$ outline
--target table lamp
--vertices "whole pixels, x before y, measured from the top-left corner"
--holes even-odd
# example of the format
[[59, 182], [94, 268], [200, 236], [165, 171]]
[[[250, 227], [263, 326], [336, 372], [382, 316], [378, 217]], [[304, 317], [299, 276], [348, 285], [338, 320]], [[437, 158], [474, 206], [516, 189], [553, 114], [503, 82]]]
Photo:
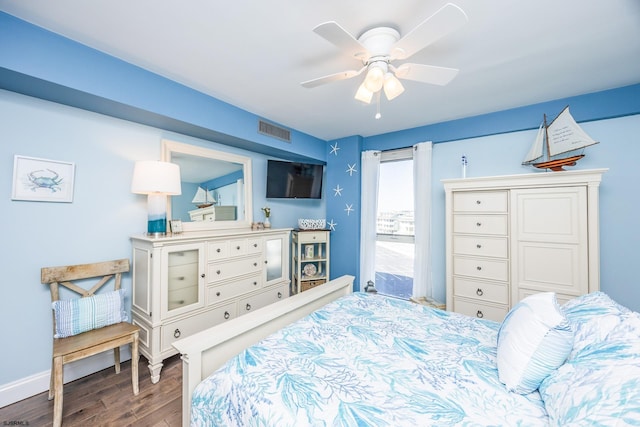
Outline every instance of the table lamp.
[[137, 194], [148, 194], [148, 225], [147, 234], [154, 237], [166, 235], [166, 217], [167, 195], [180, 195], [181, 191], [180, 170], [178, 165], [170, 162], [154, 161], [136, 161], [134, 169], [131, 187], [131, 192]]

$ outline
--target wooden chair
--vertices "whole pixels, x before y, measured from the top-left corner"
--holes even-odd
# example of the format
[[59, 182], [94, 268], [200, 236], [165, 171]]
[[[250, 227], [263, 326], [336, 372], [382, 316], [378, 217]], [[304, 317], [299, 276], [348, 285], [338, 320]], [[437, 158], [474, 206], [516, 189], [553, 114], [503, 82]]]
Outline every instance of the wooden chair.
[[[63, 338], [55, 338], [56, 330], [56, 316], [54, 311], [53, 316], [54, 335], [53, 346], [52, 367], [49, 392], [49, 400], [54, 399], [54, 406], [53, 425], [58, 426], [62, 425], [63, 393], [63, 365], [84, 358], [109, 350], [114, 349], [115, 372], [120, 373], [120, 346], [131, 344], [131, 352], [132, 382], [134, 395], [139, 394], [138, 377], [138, 347], [139, 327], [126, 322], [118, 323], [84, 332]], [[114, 282], [114, 290], [120, 290], [122, 273], [129, 271], [129, 259], [118, 260], [89, 264], [41, 268], [41, 282], [50, 286], [51, 298], [52, 302], [60, 301], [59, 286], [63, 286], [78, 294], [83, 298], [92, 297], [99, 289], [113, 278]], [[98, 279], [94, 286], [87, 290], [71, 281], [89, 279], [90, 283]]]

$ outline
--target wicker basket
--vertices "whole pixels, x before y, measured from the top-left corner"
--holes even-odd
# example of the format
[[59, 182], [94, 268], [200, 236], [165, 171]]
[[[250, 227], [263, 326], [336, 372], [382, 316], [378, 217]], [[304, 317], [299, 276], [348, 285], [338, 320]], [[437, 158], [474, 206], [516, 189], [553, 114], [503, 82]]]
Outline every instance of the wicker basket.
[[319, 279], [321, 280], [317, 280], [303, 281], [301, 284], [301, 291], [305, 291], [311, 289], [315, 287], [323, 284], [326, 283], [326, 279]]

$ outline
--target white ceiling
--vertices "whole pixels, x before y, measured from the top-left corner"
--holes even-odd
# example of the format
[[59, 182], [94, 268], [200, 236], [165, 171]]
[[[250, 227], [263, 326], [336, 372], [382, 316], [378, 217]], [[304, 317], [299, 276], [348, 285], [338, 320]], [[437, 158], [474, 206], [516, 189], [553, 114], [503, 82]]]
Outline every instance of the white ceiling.
[[409, 62], [460, 68], [460, 73], [448, 86], [440, 87], [404, 80], [406, 92], [391, 102], [383, 98], [381, 105], [382, 119], [374, 120], [375, 104], [364, 105], [352, 98], [363, 76], [311, 89], [302, 88], [300, 82], [349, 69], [358, 69], [361, 65], [311, 30], [320, 23], [334, 20], [357, 38], [364, 30], [381, 25], [394, 26], [403, 36], [445, 4], [445, 0], [334, 0], [312, 1], [288, 0], [192, 0], [185, 2], [165, 0], [0, 0], [0, 10], [164, 76], [272, 121], [326, 140], [353, 135], [368, 136], [633, 84], [640, 82], [640, 1], [636, 0], [454, 0], [468, 15], [468, 25], [410, 57]]

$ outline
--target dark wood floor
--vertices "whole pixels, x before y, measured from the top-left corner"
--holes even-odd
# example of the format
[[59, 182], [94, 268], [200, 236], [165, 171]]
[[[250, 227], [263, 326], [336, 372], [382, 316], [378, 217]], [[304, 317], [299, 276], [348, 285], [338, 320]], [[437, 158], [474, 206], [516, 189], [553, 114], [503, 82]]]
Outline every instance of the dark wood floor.
[[[164, 361], [160, 381], [155, 384], [151, 383], [146, 359], [141, 356], [139, 368], [139, 394], [135, 397], [132, 391], [130, 362], [126, 362], [121, 365], [121, 373], [116, 375], [113, 368], [107, 369], [64, 385], [63, 426], [145, 426], [181, 426], [181, 387], [182, 367], [180, 357], [176, 355]], [[53, 402], [48, 400], [48, 391], [0, 409], [0, 425], [52, 426]]]

